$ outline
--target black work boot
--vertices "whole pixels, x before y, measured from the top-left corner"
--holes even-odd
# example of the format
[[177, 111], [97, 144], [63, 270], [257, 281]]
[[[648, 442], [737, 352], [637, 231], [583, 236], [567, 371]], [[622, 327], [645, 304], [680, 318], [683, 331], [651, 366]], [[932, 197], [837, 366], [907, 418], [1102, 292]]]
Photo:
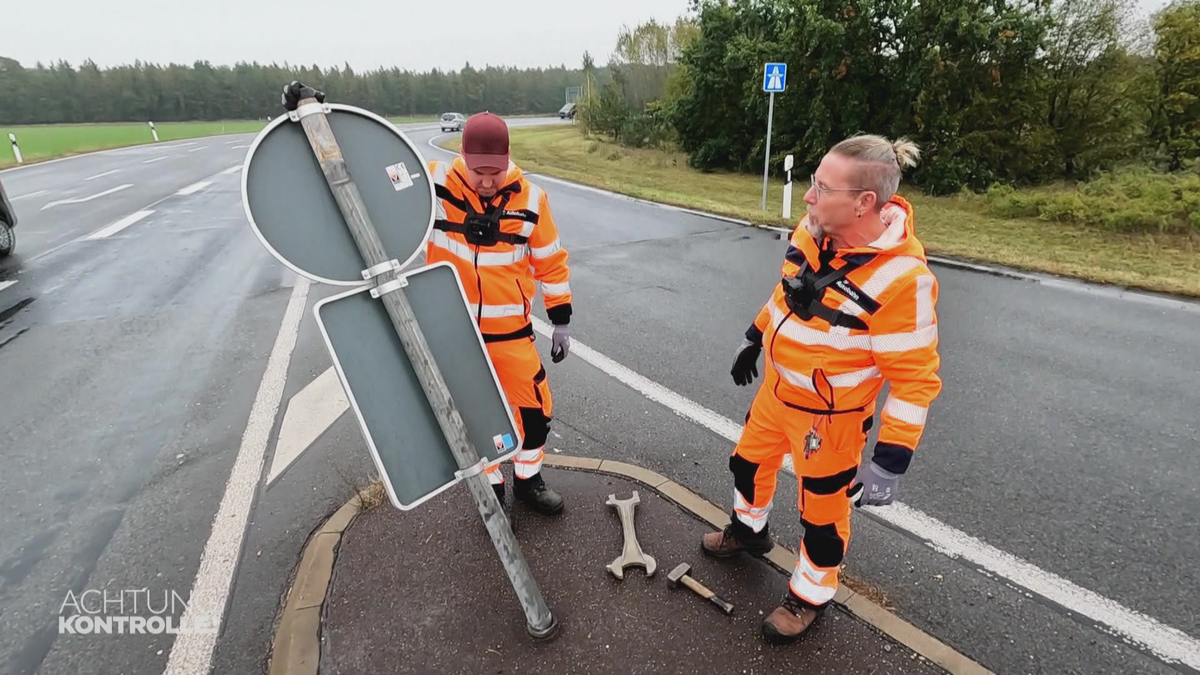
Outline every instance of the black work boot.
[[775, 545], [770, 536], [766, 525], [761, 532], [756, 533], [735, 519], [721, 531], [708, 533], [703, 536], [701, 544], [703, 552], [711, 557], [722, 558], [731, 557], [743, 552], [759, 555], [767, 554]]
[[514, 485], [513, 490], [514, 498], [523, 501], [537, 511], [547, 515], [554, 515], [559, 513], [563, 510], [564, 504], [563, 498], [556, 492], [546, 487], [540, 472], [528, 479], [514, 478]]
[[780, 606], [767, 616], [761, 626], [761, 634], [766, 641], [772, 644], [788, 644], [798, 639], [807, 632], [821, 615], [823, 610], [818, 610], [798, 598], [789, 591], [785, 596]]
[[492, 484], [492, 487], [499, 502], [503, 507], [505, 500], [506, 492], [505, 483], [500, 483], [498, 484]]

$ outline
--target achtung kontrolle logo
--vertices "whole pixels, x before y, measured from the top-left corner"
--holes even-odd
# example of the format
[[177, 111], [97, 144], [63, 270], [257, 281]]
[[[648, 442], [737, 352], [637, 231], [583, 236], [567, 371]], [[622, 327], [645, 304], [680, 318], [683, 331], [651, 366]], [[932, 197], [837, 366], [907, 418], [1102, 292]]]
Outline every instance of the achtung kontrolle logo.
[[77, 593], [69, 590], [59, 610], [59, 633], [73, 635], [95, 635], [216, 633], [218, 629], [217, 616], [194, 603], [189, 592], [187, 599], [172, 591], [153, 591], [144, 588], [122, 590], [104, 589], [100, 590], [92, 589]]

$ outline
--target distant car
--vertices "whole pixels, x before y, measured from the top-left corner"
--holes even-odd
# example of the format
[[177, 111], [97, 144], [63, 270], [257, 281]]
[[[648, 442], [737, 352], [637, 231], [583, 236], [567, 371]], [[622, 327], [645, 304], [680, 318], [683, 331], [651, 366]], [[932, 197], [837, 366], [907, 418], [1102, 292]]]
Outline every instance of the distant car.
[[446, 112], [441, 117], [441, 131], [445, 132], [456, 131], [461, 131], [465, 123], [466, 119], [462, 114], [455, 112]]
[[558, 112], [558, 116], [562, 119], [574, 119], [576, 112], [576, 105], [572, 102], [564, 105]]
[[17, 223], [17, 218], [2, 183], [0, 183], [0, 258], [4, 258], [13, 253], [16, 242], [14, 229]]

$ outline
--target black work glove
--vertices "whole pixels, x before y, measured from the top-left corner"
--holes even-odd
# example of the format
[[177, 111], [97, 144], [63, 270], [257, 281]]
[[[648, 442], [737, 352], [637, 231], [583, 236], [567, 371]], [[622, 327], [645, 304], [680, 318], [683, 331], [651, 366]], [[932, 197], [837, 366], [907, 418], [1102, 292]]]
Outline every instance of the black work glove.
[[298, 106], [300, 100], [307, 98], [314, 98], [322, 104], [325, 100], [325, 93], [294, 80], [283, 87], [283, 91], [281, 97], [281, 104], [289, 111], [294, 111]]
[[745, 337], [735, 353], [735, 360], [731, 372], [734, 382], [739, 386], [745, 386], [749, 384], [758, 376], [757, 361], [762, 349], [761, 343], [756, 343]]

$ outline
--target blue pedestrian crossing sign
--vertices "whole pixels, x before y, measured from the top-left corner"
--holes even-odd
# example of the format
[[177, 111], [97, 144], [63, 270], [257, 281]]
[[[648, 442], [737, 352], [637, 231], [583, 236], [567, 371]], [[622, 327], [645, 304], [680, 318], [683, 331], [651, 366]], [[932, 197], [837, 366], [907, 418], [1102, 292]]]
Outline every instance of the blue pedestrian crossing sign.
[[763, 92], [776, 93], [783, 92], [786, 87], [786, 83], [787, 63], [766, 63], [764, 69]]

